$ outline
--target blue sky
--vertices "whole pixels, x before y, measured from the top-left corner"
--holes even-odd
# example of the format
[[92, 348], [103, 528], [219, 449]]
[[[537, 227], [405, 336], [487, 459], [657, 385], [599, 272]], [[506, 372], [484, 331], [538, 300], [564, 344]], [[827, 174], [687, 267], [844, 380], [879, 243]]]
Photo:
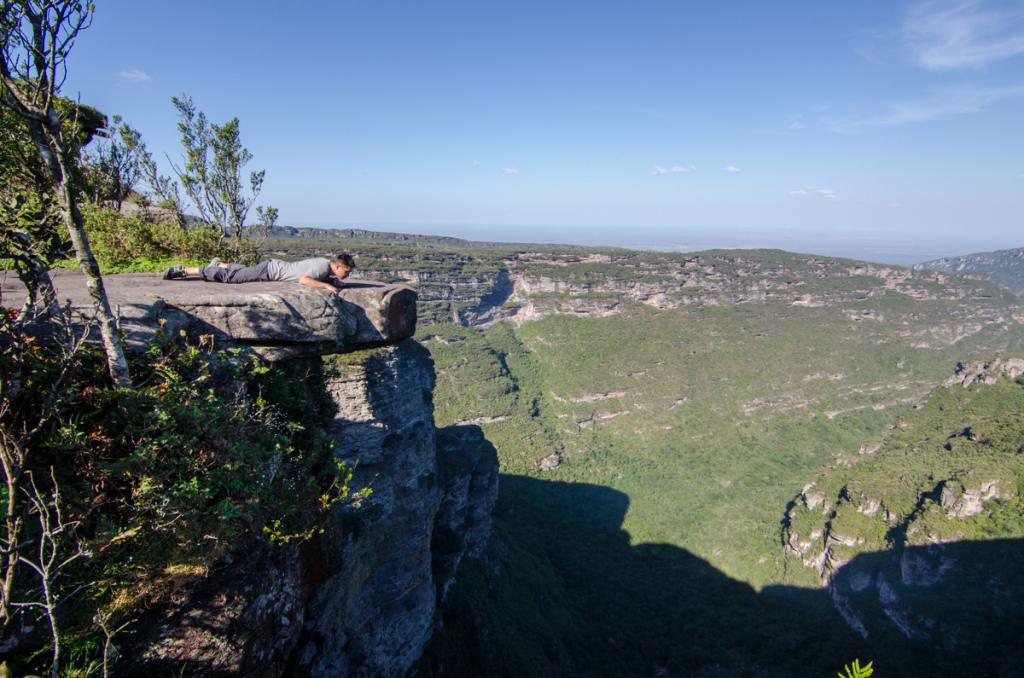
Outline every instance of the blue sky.
[[1024, 201], [1024, 2], [957, 1], [824, 3], [818, 2], [406, 2], [194, 2], [160, 3], [98, 0], [94, 24], [75, 45], [64, 92], [134, 125], [157, 157], [179, 158], [172, 96], [187, 93], [214, 123], [240, 117], [244, 143], [255, 156], [250, 168], [268, 170], [260, 203], [279, 207], [282, 224], [353, 226], [494, 240], [564, 242], [678, 249], [768, 246], [902, 263], [974, 251], [1024, 246], [1021, 228]]

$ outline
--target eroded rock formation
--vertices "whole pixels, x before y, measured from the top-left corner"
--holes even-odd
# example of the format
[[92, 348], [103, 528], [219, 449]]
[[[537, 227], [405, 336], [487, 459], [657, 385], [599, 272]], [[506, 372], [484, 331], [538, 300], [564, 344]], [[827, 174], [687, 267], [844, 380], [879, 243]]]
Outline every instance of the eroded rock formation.
[[[497, 495], [497, 457], [476, 426], [446, 428], [439, 462], [432, 401], [435, 374], [429, 353], [415, 341], [416, 293], [406, 286], [354, 281], [338, 297], [322, 291], [284, 283], [261, 283], [236, 286], [164, 281], [151, 274], [106, 277], [111, 303], [118, 310], [131, 347], [144, 348], [154, 332], [186, 329], [211, 336], [219, 345], [250, 350], [272, 361], [308, 360], [310, 370], [321, 370], [337, 412], [329, 432], [339, 458], [355, 469], [351, 490], [372, 489], [362, 505], [342, 507], [330, 514], [324, 534], [295, 548], [272, 547], [253, 539], [237, 545], [204, 579], [139, 619], [133, 641], [118, 669], [124, 675], [369, 677], [399, 675], [417, 659], [434, 628], [436, 604], [450, 586], [461, 558], [479, 556], [490, 533], [490, 513]], [[85, 314], [89, 310], [80, 275], [61, 274], [55, 280], [61, 297]], [[17, 288], [4, 286], [4, 302], [17, 296]]]
[[799, 307], [820, 307], [852, 302], [869, 306], [889, 293], [919, 302], [950, 302], [932, 319], [920, 308], [890, 316], [870, 307], [851, 310], [850, 321], [873, 321], [893, 325], [930, 320], [933, 327], [912, 329], [918, 348], [946, 346], [980, 331], [987, 325], [1010, 326], [1019, 321], [1008, 312], [1001, 291], [986, 282], [941, 272], [787, 253], [775, 250], [751, 250], [738, 252], [708, 252], [682, 256], [627, 252], [613, 254], [587, 253], [553, 255], [545, 252], [521, 252], [474, 266], [456, 256], [419, 263], [419, 268], [390, 267], [361, 271], [361, 275], [388, 282], [403, 282], [416, 288], [420, 295], [421, 318], [426, 324], [449, 321], [475, 327], [501, 321], [518, 324], [556, 314], [603, 317], [624, 312], [634, 304], [644, 304], [658, 309], [767, 303]]
[[[1024, 600], [1024, 578], [1014, 564], [1020, 558], [1021, 542], [1011, 530], [1001, 527], [1017, 519], [1018, 481], [1021, 469], [1018, 403], [1024, 360], [1019, 354], [1005, 354], [958, 364], [954, 375], [895, 425], [882, 442], [862, 446], [860, 454], [830, 468], [792, 500], [783, 521], [783, 550], [788, 562], [813, 570], [850, 627], [866, 638], [897, 632], [911, 640], [934, 642], [951, 651], [984, 644], [984, 629], [1020, 629], [1020, 621], [1010, 612]], [[977, 400], [974, 411], [966, 408]]]

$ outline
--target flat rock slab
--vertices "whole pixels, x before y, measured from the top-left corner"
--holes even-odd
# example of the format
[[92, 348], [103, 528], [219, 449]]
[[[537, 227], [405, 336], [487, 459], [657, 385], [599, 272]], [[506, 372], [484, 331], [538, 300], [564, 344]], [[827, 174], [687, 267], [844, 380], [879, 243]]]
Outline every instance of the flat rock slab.
[[[239, 284], [211, 283], [195, 280], [163, 281], [160, 274], [138, 273], [103, 276], [110, 303], [127, 335], [128, 347], [144, 350], [161, 324], [169, 333], [185, 329], [201, 334], [212, 335], [217, 343], [250, 348], [270, 360], [283, 360], [303, 355], [337, 353], [398, 342], [415, 334], [417, 292], [408, 286], [349, 279], [339, 295], [293, 283], [265, 282]], [[76, 313], [90, 317], [93, 309], [83, 274], [77, 271], [53, 271], [52, 278], [62, 304], [69, 300]], [[25, 299], [25, 288], [12, 272], [8, 272], [1, 278], [0, 301], [6, 307], [19, 307]]]

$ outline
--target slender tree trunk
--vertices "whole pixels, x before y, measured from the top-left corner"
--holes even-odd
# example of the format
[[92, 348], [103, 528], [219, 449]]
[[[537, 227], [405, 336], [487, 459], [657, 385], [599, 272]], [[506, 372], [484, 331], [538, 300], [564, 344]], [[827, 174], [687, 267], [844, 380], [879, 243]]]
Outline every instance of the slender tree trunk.
[[119, 386], [131, 387], [131, 380], [121, 340], [105, 289], [98, 264], [90, 248], [85, 230], [81, 213], [73, 198], [68, 181], [64, 180], [57, 187], [57, 197], [79, 265], [86, 278], [86, 285], [93, 302], [100, 331], [107, 357], [108, 366], [112, 380]]
[[[4, 524], [3, 547], [6, 551], [3, 556], [3, 580], [0, 584], [0, 631], [6, 626], [10, 619], [10, 604], [19, 557], [17, 549], [20, 545], [21, 521], [18, 515], [19, 509], [16, 501], [8, 501]], [[3, 467], [8, 498], [19, 496], [19, 483], [21, 471], [22, 456], [15, 441], [7, 435], [6, 431], [0, 430], [0, 461]]]
[[46, 123], [32, 121], [29, 125], [38, 148], [51, 177], [60, 209], [80, 267], [86, 279], [87, 288], [92, 299], [107, 358], [110, 375], [116, 385], [130, 388], [131, 382], [123, 347], [104, 287], [99, 267], [89, 245], [81, 213], [76, 203], [76, 192], [69, 170], [68, 155], [62, 141], [61, 123], [55, 110], [51, 107]]

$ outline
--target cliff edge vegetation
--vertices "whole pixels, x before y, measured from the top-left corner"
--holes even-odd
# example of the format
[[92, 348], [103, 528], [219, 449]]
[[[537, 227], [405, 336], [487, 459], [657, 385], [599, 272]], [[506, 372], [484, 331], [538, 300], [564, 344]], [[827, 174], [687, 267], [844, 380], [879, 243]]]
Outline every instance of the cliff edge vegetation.
[[132, 622], [146, 609], [170, 600], [204, 577], [214, 563], [245, 542], [271, 550], [315, 533], [329, 507], [346, 496], [349, 471], [337, 464], [325, 431], [335, 412], [318, 362], [296, 361], [272, 370], [258, 359], [217, 349], [207, 337], [158, 335], [145, 355], [133, 355], [129, 364], [136, 388], [123, 390], [108, 382], [101, 352], [73, 332], [65, 342], [10, 327], [18, 312], [0, 309], [5, 339], [0, 345], [5, 399], [0, 407], [0, 450], [4, 467], [4, 626], [2, 649], [17, 672], [61, 666], [62, 675], [87, 674], [107, 657], [111, 641], [132, 631]]

